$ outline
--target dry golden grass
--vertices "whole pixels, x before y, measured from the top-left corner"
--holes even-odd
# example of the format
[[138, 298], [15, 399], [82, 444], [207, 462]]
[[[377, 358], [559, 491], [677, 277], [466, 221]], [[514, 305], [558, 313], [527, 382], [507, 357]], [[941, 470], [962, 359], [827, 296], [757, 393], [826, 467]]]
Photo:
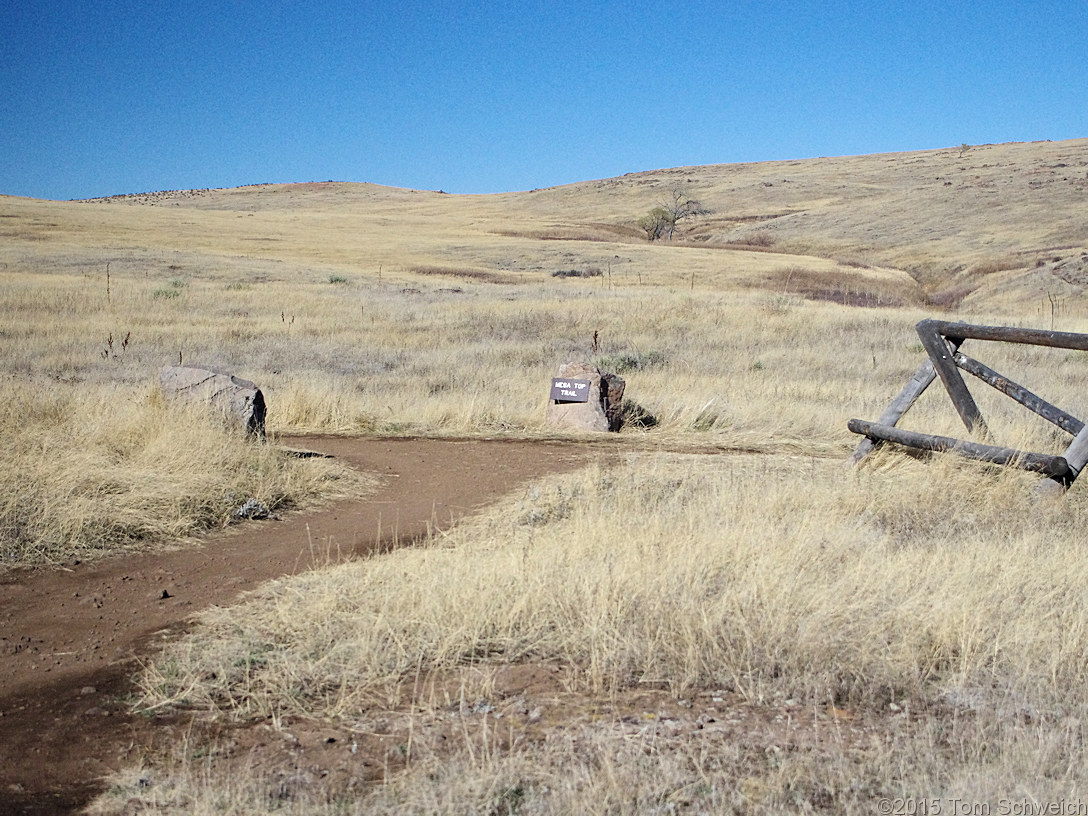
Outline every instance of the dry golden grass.
[[1034, 508], [1031, 476], [991, 474], [956, 462], [924, 465], [891, 461], [862, 477], [833, 461], [780, 457], [770, 478], [766, 457], [636, 456], [620, 470], [595, 470], [544, 485], [423, 547], [271, 584], [244, 607], [206, 613], [200, 631], [160, 663], [177, 677], [148, 675], [149, 703], [161, 706], [181, 695], [191, 704], [225, 706], [245, 715], [348, 716], [372, 704], [394, 705], [411, 675], [483, 661], [556, 660], [579, 667], [578, 683], [598, 692], [650, 682], [665, 684], [680, 696], [698, 688], [731, 688], [751, 700], [797, 697], [824, 702], [878, 705], [955, 689], [972, 689], [985, 702], [1021, 697], [1052, 708], [1085, 680], [1081, 638], [1088, 635], [1088, 601], [1080, 601], [1082, 580], [1067, 567], [1083, 542], [1062, 530], [1076, 525], [1081, 503], [1075, 496], [1057, 507]]
[[[1078, 256], [1088, 245], [1082, 202], [1088, 186], [1088, 140], [1066, 142], [979, 146], [961, 157], [957, 150], [663, 170], [530, 192], [485, 196], [455, 196], [358, 184], [269, 185], [231, 190], [137, 196], [90, 204], [2, 199], [3, 261], [13, 264], [38, 263], [100, 274], [108, 260], [116, 271], [163, 272], [173, 265], [205, 277], [227, 276], [231, 271], [293, 281], [327, 281], [330, 275], [411, 282], [414, 268], [444, 268], [535, 282], [557, 270], [585, 264], [612, 271], [612, 284], [689, 285], [694, 271], [696, 287], [732, 285], [756, 272], [814, 264], [819, 272], [839, 268], [847, 283], [860, 262], [906, 286], [914, 282], [916, 299], [937, 291], [958, 273], [1000, 268], [1016, 281], [1016, 300], [1042, 295], [1032, 274], [1039, 262]], [[633, 222], [678, 187], [710, 209], [670, 245], [640, 242]], [[1068, 293], [1069, 282], [1049, 280], [1055, 294]], [[756, 238], [759, 252], [734, 248]]]
[[225, 526], [239, 506], [252, 497], [271, 511], [308, 505], [331, 494], [362, 488], [363, 477], [333, 463], [298, 460], [272, 446], [250, 443], [206, 411], [166, 406], [159, 392], [103, 388], [80, 396], [66, 390], [8, 383], [4, 393], [0, 431], [3, 465], [0, 469], [0, 566], [63, 562], [126, 549], [168, 545], [206, 529]]
[[[943, 460], [924, 465], [889, 452], [855, 473], [840, 464], [856, 440], [844, 428], [849, 416], [875, 418], [923, 358], [912, 324], [937, 309], [974, 322], [1088, 331], [1082, 295], [1088, 283], [1088, 140], [877, 156], [665, 170], [524, 193], [472, 197], [336, 183], [156, 194], [86, 204], [0, 198], [0, 391], [7, 412], [0, 472], [16, 474], [4, 487], [13, 562], [60, 559], [68, 547], [129, 542], [217, 523], [228, 491], [294, 499], [320, 489], [267, 451], [198, 432], [221, 458], [217, 478], [195, 482], [172, 456], [195, 441], [149, 397], [157, 368], [180, 360], [225, 368], [257, 382], [268, 395], [271, 431], [540, 435], [548, 378], [568, 356], [592, 357], [627, 378], [628, 397], [659, 420], [652, 430], [629, 428], [614, 442], [648, 451], [615, 471], [594, 471], [541, 485], [429, 546], [274, 583], [231, 612], [214, 612], [145, 671], [146, 706], [188, 705], [227, 718], [325, 718], [347, 732], [392, 708], [413, 746], [378, 786], [339, 791], [282, 780], [300, 768], [246, 769], [205, 745], [116, 779], [103, 811], [159, 807], [176, 812], [630, 812], [870, 812], [879, 796], [1051, 799], [1083, 795], [1088, 689], [1085, 679], [1084, 503], [1078, 486], [1058, 504], [1035, 504], [1032, 477]], [[807, 717], [803, 740], [769, 727], [702, 740], [572, 719], [496, 737], [485, 714], [449, 710], [414, 679], [451, 676], [486, 701], [497, 695], [487, 673], [539, 661], [562, 667], [572, 708], [650, 688], [704, 703], [719, 691], [768, 716]], [[971, 343], [970, 354], [1081, 416], [1086, 354]], [[1065, 442], [1004, 397], [974, 389], [998, 442], [1058, 453]], [[639, 241], [635, 221], [677, 187], [711, 210], [670, 243]], [[906, 417], [905, 428], [960, 435], [948, 400], [935, 386]], [[151, 531], [139, 526], [169, 499], [187, 510]], [[161, 496], [130, 488], [152, 472], [163, 486]], [[697, 456], [700, 450], [748, 452], [726, 458]], [[835, 729], [840, 706], [857, 722]], [[467, 733], [445, 741], [452, 721]]]
[[[800, 457], [767, 458], [754, 456], [641, 455], [616, 470], [594, 470], [541, 483], [429, 545], [272, 583], [232, 610], [208, 611], [194, 634], [171, 647], [144, 673], [145, 707], [186, 706], [274, 724], [310, 719], [362, 738], [386, 712], [411, 712], [408, 725], [390, 735], [416, 758], [379, 788], [360, 787], [331, 803], [317, 773], [321, 755], [241, 778], [227, 756], [200, 764], [183, 752], [175, 764], [142, 772], [144, 790], [118, 779], [114, 795], [157, 803], [169, 811], [211, 812], [215, 797], [242, 812], [262, 812], [285, 774], [311, 772], [311, 783], [284, 797], [291, 812], [500, 812], [514, 791], [520, 813], [673, 811], [708, 812], [873, 812], [880, 797], [955, 798], [995, 803], [1002, 798], [1076, 796], [1086, 769], [1088, 588], [1083, 577], [1085, 504], [1078, 492], [1055, 504], [1037, 505], [1030, 475], [991, 472], [947, 458], [925, 465], [888, 454], [859, 474], [836, 462]], [[745, 705], [777, 715], [725, 734], [689, 723], [631, 730], [619, 716], [583, 719], [589, 700], [614, 701], [647, 686], [705, 707], [716, 693], [746, 701], [717, 718], [744, 717]], [[549, 728], [531, 725], [486, 678], [508, 666], [529, 663], [568, 667], [562, 693], [543, 704], [566, 709]], [[436, 676], [461, 694], [450, 699], [432, 684]], [[518, 702], [523, 711], [543, 702], [530, 696]]]

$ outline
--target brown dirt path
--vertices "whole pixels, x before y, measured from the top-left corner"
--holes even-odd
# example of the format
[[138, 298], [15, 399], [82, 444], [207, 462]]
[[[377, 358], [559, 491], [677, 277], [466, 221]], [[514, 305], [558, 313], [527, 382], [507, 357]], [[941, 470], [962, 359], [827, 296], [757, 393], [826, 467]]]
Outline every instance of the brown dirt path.
[[13, 572], [0, 578], [0, 806], [0, 814], [74, 813], [100, 790], [102, 776], [122, 765], [129, 753], [145, 743], [155, 722], [130, 713], [126, 700], [139, 655], [150, 650], [156, 640], [184, 628], [191, 615], [209, 606], [230, 604], [240, 593], [271, 579], [326, 563], [329, 558], [363, 556], [381, 547], [409, 543], [434, 527], [447, 527], [459, 517], [492, 502], [533, 478], [574, 468], [611, 455], [608, 448], [576, 443], [478, 440], [395, 439], [352, 439], [301, 437], [280, 439], [284, 446], [332, 455], [362, 470], [382, 476], [379, 491], [362, 499], [341, 500], [320, 510], [274, 521], [250, 522], [182, 550], [113, 557], [63, 568]]

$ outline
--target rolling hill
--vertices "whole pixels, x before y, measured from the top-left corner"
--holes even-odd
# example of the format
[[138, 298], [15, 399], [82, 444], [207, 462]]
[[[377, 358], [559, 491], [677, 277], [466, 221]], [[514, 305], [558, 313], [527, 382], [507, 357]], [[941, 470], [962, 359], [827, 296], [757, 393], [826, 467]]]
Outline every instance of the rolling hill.
[[[521, 283], [563, 272], [608, 275], [612, 283], [724, 288], [765, 288], [860, 305], [931, 305], [949, 309], [964, 301], [990, 309], [1044, 296], [1080, 293], [1088, 281], [1088, 138], [1070, 141], [989, 145], [905, 153], [667, 169], [538, 190], [489, 195], [459, 195], [340, 182], [257, 185], [233, 189], [157, 192], [70, 203], [0, 197], [0, 261], [5, 267], [60, 268], [104, 263], [173, 266], [284, 279], [296, 273], [383, 275], [402, 280], [464, 279], [478, 282]], [[640, 216], [678, 191], [700, 202], [707, 214], [682, 224], [673, 241], [647, 242], [636, 225]]]

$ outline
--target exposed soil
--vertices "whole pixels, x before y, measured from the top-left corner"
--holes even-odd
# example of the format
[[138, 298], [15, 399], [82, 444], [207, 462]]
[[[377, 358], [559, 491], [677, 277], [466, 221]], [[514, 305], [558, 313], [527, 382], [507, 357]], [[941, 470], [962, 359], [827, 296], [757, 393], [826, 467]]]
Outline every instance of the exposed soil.
[[607, 448], [575, 443], [475, 440], [306, 438], [281, 439], [287, 447], [328, 454], [383, 479], [379, 491], [362, 499], [341, 500], [318, 511], [267, 521], [251, 521], [182, 550], [112, 557], [62, 568], [13, 572], [0, 580], [0, 814], [70, 813], [79, 809], [101, 789], [103, 776], [123, 765], [132, 752], [162, 740], [156, 729], [173, 730], [177, 721], [133, 715], [127, 701], [140, 656], [153, 650], [157, 640], [183, 629], [192, 614], [209, 606], [230, 604], [240, 593], [268, 580], [335, 559], [367, 555], [383, 547], [410, 543], [434, 528], [441, 528], [539, 476], [572, 469], [609, 454]]
[[[741, 800], [756, 804], [777, 795], [779, 782], [775, 782], [781, 757], [792, 756], [792, 763], [829, 768], [854, 765], [885, 750], [888, 743], [915, 739], [922, 721], [917, 713], [898, 707], [881, 712], [802, 704], [795, 700], [753, 702], [730, 690], [703, 690], [682, 699], [666, 688], [638, 687], [599, 693], [571, 690], [579, 685], [568, 665], [534, 660], [508, 665], [475, 668], [488, 687], [485, 699], [465, 690], [474, 682], [461, 670], [415, 678], [402, 689], [402, 700], [392, 708], [376, 706], [333, 721], [297, 716], [238, 721], [208, 713], [157, 714], [154, 728], [144, 728], [138, 754], [128, 761], [132, 771], [108, 805], [123, 813], [142, 813], [147, 803], [172, 802], [174, 811], [184, 808], [198, 787], [234, 786], [235, 795], [273, 810], [289, 803], [303, 812], [336, 803], [363, 801], [380, 784], [401, 782], [401, 794], [410, 798], [414, 786], [442, 785], [441, 776], [488, 763], [485, 757], [532, 759], [540, 779], [562, 779], [576, 768], [597, 764], [634, 767], [649, 754], [660, 759], [661, 767], [699, 765], [709, 757], [735, 779]], [[835, 782], [794, 780], [794, 792], [823, 812], [835, 811]], [[684, 784], [676, 787], [677, 813], [699, 795]], [[514, 813], [500, 806], [479, 812]]]

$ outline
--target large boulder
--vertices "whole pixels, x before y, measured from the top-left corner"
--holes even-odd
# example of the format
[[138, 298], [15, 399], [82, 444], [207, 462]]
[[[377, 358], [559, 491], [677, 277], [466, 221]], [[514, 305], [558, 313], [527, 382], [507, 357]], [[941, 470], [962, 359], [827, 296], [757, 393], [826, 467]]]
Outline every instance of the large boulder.
[[555, 429], [595, 432], [618, 431], [621, 424], [620, 410], [625, 384], [619, 375], [603, 373], [591, 363], [577, 361], [563, 364], [558, 368], [546, 414], [546, 425]]
[[160, 372], [160, 387], [167, 400], [208, 404], [221, 411], [231, 424], [235, 425], [247, 434], [263, 439], [265, 435], [266, 404], [261, 390], [253, 383], [228, 373], [200, 367], [182, 366], [166, 366]]

